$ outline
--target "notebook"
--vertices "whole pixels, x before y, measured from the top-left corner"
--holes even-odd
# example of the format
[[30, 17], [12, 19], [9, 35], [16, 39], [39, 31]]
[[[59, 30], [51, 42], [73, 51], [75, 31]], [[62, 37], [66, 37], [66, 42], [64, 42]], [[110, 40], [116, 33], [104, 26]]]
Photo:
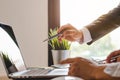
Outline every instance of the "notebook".
[[17, 79], [21, 78], [19, 79], [24, 78], [22, 79], [27, 78], [52, 78], [60, 76], [64, 76], [68, 74], [68, 69], [64, 68], [66, 69], [46, 68], [27, 68], [24, 61], [22, 54], [21, 55], [20, 49], [14, 34], [13, 30], [9, 25], [1, 24], [0, 25], [0, 53], [1, 59], [3, 63], [4, 67], [9, 78]]

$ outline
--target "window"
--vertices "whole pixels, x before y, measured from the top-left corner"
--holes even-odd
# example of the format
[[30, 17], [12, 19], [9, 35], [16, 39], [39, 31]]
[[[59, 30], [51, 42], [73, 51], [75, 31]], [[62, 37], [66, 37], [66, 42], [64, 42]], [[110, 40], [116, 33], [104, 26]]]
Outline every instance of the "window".
[[[65, 25], [63, 24], [69, 23], [76, 27], [78, 29], [80, 29], [86, 25], [90, 23], [96, 19], [103, 14], [104, 14], [116, 7], [119, 4], [120, 0], [60, 0], [60, 25]], [[120, 28], [119, 28], [115, 30], [98, 40], [92, 44], [90, 45], [84, 44], [80, 45], [80, 44], [76, 42], [72, 42], [71, 45], [71, 51], [72, 49], [71, 54], [72, 52], [71, 57], [81, 56], [87, 58], [92, 58], [90, 57], [97, 58], [104, 58], [111, 52], [117, 49], [120, 49], [120, 36], [119, 39], [117, 35], [119, 34], [120, 30]]]

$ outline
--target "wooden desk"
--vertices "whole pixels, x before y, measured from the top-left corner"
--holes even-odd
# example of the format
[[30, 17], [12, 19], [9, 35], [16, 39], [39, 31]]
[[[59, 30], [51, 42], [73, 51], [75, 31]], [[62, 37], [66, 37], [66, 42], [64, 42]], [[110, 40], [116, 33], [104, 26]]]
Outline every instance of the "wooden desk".
[[0, 80], [10, 80], [12, 79], [8, 79], [7, 76], [0, 76]]
[[7, 75], [0, 73], [0, 80], [51, 80], [53, 78], [31, 78], [19, 79], [9, 79], [7, 76]]
[[[8, 76], [0, 76], [0, 80], [27, 80], [25, 79], [10, 79], [6, 77]], [[29, 80], [51, 80], [49, 79], [26, 79]]]
[[[43, 79], [41, 78], [27, 78], [25, 79], [12, 79], [13, 80], [52, 80], [50, 79], [45, 78], [47, 79], [44, 78]], [[9, 79], [8, 78], [8, 80], [9, 80]], [[10, 79], [10, 80], [11, 80], [11, 79]]]

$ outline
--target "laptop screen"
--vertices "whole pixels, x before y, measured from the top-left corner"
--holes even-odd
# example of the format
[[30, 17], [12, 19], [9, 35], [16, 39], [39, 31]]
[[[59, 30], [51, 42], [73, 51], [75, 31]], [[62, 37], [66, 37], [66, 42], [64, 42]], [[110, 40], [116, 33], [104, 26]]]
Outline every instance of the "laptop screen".
[[2, 57], [3, 60], [2, 60], [8, 73], [11, 73], [19, 71], [24, 70], [26, 69], [23, 59], [20, 52], [19, 48], [15, 42], [8, 33], [8, 32], [1, 27], [0, 28], [0, 53]]

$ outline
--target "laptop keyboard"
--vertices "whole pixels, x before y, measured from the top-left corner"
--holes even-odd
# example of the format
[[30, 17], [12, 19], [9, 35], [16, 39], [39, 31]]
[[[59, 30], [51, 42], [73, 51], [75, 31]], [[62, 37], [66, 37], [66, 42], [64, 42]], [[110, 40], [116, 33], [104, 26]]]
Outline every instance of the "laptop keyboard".
[[50, 72], [51, 71], [53, 70], [51, 69], [31, 69], [31, 70], [24, 73], [21, 75], [28, 76], [37, 76], [46, 74]]

